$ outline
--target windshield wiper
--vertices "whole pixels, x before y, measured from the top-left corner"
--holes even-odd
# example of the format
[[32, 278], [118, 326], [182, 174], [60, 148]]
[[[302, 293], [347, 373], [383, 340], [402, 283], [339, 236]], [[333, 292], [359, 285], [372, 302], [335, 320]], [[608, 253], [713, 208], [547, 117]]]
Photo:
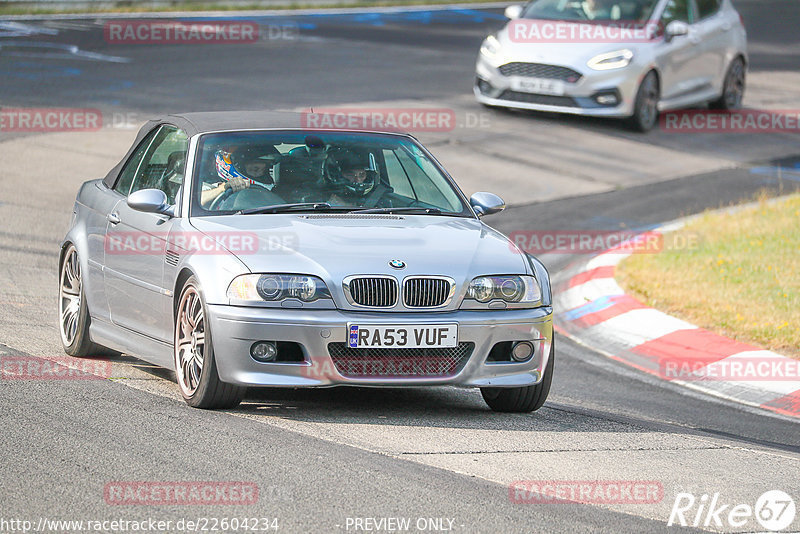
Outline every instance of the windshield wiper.
[[309, 203], [293, 203], [273, 205], [254, 208], [250, 208], [238, 211], [237, 214], [257, 214], [278, 213], [302, 210], [319, 211], [335, 209], [329, 203], [323, 202]]
[[383, 213], [391, 214], [392, 213], [409, 213], [418, 212], [426, 214], [442, 214], [441, 210], [437, 208], [411, 207], [394, 207], [392, 208], [376, 208], [356, 210], [349, 212], [356, 214]]

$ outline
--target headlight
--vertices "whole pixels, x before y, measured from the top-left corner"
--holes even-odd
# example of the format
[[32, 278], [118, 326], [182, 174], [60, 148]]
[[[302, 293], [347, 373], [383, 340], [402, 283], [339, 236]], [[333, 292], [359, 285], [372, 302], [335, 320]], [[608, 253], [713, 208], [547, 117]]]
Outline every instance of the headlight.
[[512, 275], [510, 276], [484, 276], [475, 278], [469, 285], [462, 308], [487, 308], [492, 301], [501, 301], [506, 303], [506, 307], [524, 308], [538, 306], [541, 302], [541, 291], [535, 278], [531, 276], [522, 276]]
[[586, 64], [591, 68], [600, 71], [611, 70], [623, 68], [629, 65], [634, 55], [632, 51], [627, 49], [624, 49], [598, 55], [589, 60]]
[[494, 35], [489, 35], [483, 42], [480, 49], [481, 54], [491, 58], [495, 56], [500, 52], [501, 46], [499, 42]]
[[331, 298], [330, 292], [324, 282], [319, 277], [299, 274], [249, 274], [236, 277], [231, 283], [227, 291], [227, 297], [232, 300], [245, 301], [260, 301], [275, 302], [291, 298], [297, 299], [306, 302], [313, 302], [317, 300]]

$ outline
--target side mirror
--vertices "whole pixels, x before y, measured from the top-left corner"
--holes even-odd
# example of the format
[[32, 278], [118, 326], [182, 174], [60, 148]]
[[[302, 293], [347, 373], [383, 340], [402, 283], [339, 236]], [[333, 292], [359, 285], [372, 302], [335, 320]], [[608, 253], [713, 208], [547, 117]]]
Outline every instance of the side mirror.
[[675, 37], [688, 35], [689, 31], [689, 26], [686, 22], [676, 20], [671, 22], [666, 26], [665, 31], [665, 38], [668, 43]]
[[520, 18], [523, 10], [523, 5], [510, 5], [505, 9], [504, 14], [505, 17], [512, 20]]
[[500, 212], [506, 208], [505, 203], [502, 198], [494, 194], [486, 192], [476, 192], [470, 199], [470, 204], [476, 214], [480, 217], [491, 214]]
[[128, 206], [137, 211], [161, 214], [166, 215], [170, 217], [174, 217], [174, 210], [173, 206], [169, 205], [167, 197], [165, 193], [158, 189], [143, 189], [130, 194], [127, 199]]

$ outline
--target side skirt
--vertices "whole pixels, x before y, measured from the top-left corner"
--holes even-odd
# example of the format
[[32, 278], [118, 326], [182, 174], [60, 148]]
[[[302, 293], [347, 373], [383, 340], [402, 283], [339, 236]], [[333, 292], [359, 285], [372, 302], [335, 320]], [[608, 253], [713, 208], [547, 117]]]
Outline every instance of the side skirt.
[[172, 344], [166, 343], [103, 320], [99, 318], [92, 317], [90, 327], [90, 337], [94, 342], [114, 350], [128, 354], [167, 369], [174, 370], [174, 357]]

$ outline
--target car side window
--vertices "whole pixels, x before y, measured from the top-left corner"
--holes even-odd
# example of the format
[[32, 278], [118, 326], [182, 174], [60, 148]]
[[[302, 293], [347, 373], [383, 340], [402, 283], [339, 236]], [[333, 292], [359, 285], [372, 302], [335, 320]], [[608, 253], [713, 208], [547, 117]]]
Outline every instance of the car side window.
[[152, 131], [145, 137], [125, 164], [113, 188], [116, 191], [124, 196], [129, 194], [134, 177], [136, 174], [142, 161], [143, 156], [152, 143], [154, 137], [158, 131], [158, 129]]
[[170, 204], [174, 204], [177, 193], [183, 183], [185, 168], [186, 153], [188, 148], [188, 136], [181, 130], [171, 125], [164, 125], [158, 131], [143, 157], [134, 178], [130, 193], [144, 189], [157, 189], [164, 191]]
[[695, 21], [693, 16], [691, 0], [671, 0], [665, 7], [661, 19], [662, 27], [666, 27], [670, 23], [677, 20], [678, 21], [685, 22], [690, 24]]
[[698, 18], [701, 20], [711, 16], [717, 13], [721, 6], [721, 0], [696, 0], [696, 4], [698, 11]]

